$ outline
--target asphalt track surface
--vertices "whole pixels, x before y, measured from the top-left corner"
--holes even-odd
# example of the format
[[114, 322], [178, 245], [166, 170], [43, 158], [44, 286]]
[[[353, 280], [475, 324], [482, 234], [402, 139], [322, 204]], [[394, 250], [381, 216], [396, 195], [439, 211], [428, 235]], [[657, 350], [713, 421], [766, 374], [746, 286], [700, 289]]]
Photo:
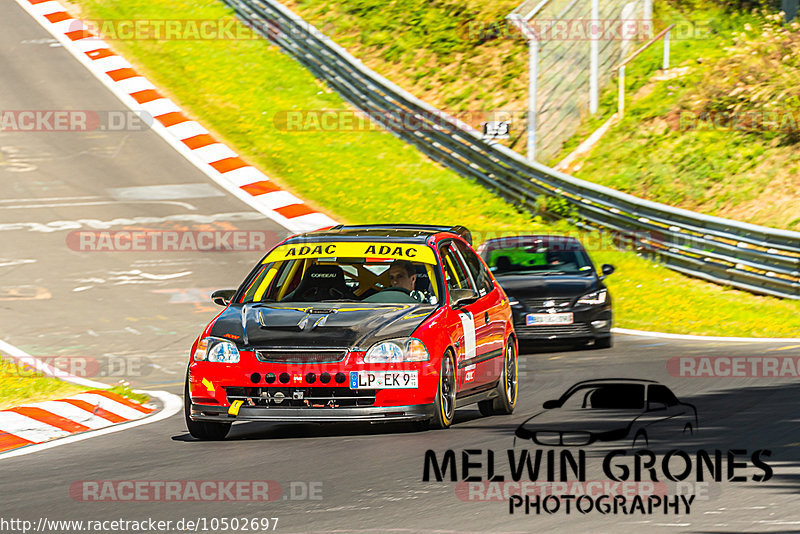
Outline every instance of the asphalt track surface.
[[[536, 530], [574, 532], [660, 531], [707, 532], [800, 532], [797, 497], [800, 484], [799, 378], [681, 378], [668, 373], [667, 360], [676, 356], [800, 356], [800, 345], [682, 341], [619, 336], [613, 349], [596, 351], [525, 347], [520, 360], [520, 399], [513, 416], [484, 418], [474, 408], [459, 409], [453, 429], [423, 433], [405, 425], [316, 425], [238, 424], [225, 442], [197, 442], [188, 435], [181, 414], [153, 424], [0, 461], [0, 519], [49, 520], [171, 520], [206, 518], [279, 518], [277, 532], [527, 532]], [[260, 252], [98, 252], [73, 250], [66, 238], [75, 229], [239, 230], [270, 231], [279, 239], [286, 232], [236, 199], [227, 196], [151, 131], [113, 132], [0, 132], [0, 338], [42, 358], [59, 355], [97, 358], [104, 375], [93, 377], [110, 383], [124, 378], [136, 387], [181, 393], [188, 349], [204, 324], [220, 309], [207, 302], [208, 290], [235, 286], [248, 271]], [[688, 515], [570, 513], [510, 515], [507, 501], [464, 500], [455, 482], [422, 482], [425, 450], [434, 450], [440, 459], [446, 451], [472, 449], [485, 451], [473, 460], [486, 462], [486, 450], [495, 450], [498, 473], [508, 474], [501, 464], [517, 426], [578, 380], [619, 377], [646, 378], [667, 384], [681, 400], [697, 406], [700, 431], [655, 445], [653, 449], [770, 450], [775, 476], [767, 482], [715, 482], [703, 486]], [[122, 110], [122, 105], [14, 3], [5, 2], [0, 30], [0, 110]], [[271, 480], [281, 485], [272, 502], [86, 501], [70, 490], [84, 481]], [[117, 188], [189, 183], [187, 198], [123, 200]], [[587, 447], [587, 480], [608, 479], [599, 469], [605, 449]], [[749, 477], [759, 472], [749, 463], [742, 473]], [[7, 524], [1, 531], [19, 532]]]

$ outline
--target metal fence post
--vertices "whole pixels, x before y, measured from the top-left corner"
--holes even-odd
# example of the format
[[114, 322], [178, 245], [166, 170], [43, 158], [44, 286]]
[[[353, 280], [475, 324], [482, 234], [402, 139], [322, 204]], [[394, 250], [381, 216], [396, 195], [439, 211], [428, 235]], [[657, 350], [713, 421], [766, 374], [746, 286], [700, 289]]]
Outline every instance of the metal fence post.
[[667, 70], [669, 67], [670, 42], [670, 31], [667, 31], [664, 37], [663, 61], [663, 70]]
[[619, 67], [619, 71], [618, 78], [619, 82], [618, 93], [618, 119], [621, 119], [624, 114], [625, 83], [625, 65]]
[[529, 91], [527, 153], [529, 161], [535, 161], [536, 155], [536, 137], [537, 115], [538, 68], [539, 42], [535, 37], [531, 36], [529, 40]]

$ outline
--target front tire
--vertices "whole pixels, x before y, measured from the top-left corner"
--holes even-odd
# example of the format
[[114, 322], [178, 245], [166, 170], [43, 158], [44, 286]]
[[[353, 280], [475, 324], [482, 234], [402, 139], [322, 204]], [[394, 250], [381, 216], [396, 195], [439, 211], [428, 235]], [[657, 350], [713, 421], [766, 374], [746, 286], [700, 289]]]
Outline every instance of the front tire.
[[518, 390], [518, 356], [512, 339], [509, 340], [505, 353], [503, 363], [503, 371], [499, 380], [497, 388], [499, 396], [495, 398], [479, 402], [478, 405], [481, 414], [485, 416], [500, 415], [508, 415], [512, 414], [516, 403]]
[[185, 419], [188, 431], [194, 438], [205, 441], [216, 441], [223, 440], [227, 435], [231, 427], [231, 423], [205, 422], [200, 422], [194, 421], [190, 418], [191, 408], [191, 400], [189, 390], [189, 381], [187, 376], [184, 395], [184, 411]]
[[434, 416], [429, 421], [427, 427], [434, 429], [446, 429], [450, 427], [453, 421], [455, 410], [456, 384], [455, 359], [452, 353], [447, 351], [443, 357], [439, 377], [439, 384], [434, 405]]
[[613, 347], [613, 339], [610, 335], [607, 337], [599, 338], [595, 338], [592, 348], [597, 349], [607, 349]]

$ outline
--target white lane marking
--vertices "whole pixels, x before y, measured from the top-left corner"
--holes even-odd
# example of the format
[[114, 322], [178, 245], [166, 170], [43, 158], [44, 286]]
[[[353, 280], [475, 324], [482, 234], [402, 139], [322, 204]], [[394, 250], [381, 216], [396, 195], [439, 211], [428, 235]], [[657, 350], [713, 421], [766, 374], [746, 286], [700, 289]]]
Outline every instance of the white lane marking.
[[90, 428], [93, 429], [103, 428], [114, 423], [106, 419], [98, 416], [90, 412], [72, 404], [60, 401], [45, 401], [25, 406], [35, 407], [65, 418]]
[[800, 338], [763, 338], [741, 337], [729, 337], [711, 336], [689, 335], [654, 332], [635, 330], [615, 327], [610, 330], [614, 333], [637, 336], [673, 339], [705, 341], [745, 342], [750, 343], [768, 343], [791, 342], [800, 342]]
[[183, 402], [181, 397], [164, 391], [135, 390], [135, 392], [149, 395], [161, 401], [164, 407], [159, 411], [140, 419], [118, 424], [101, 429], [75, 434], [59, 439], [40, 444], [26, 446], [0, 454], [0, 460], [30, 454], [59, 446], [77, 442], [137, 427], [143, 425], [160, 421], [171, 417], [183, 409]]
[[69, 432], [14, 412], [0, 411], [0, 433], [8, 433], [35, 443], [38, 443], [69, 435]]
[[102, 197], [96, 196], [75, 196], [73, 197], [57, 197], [35, 198], [20, 198], [8, 199], [0, 200], [0, 203], [36, 202], [61, 201], [87, 200], [98, 199]]
[[147, 414], [101, 395], [90, 393], [84, 393], [68, 397], [68, 399], [81, 400], [122, 417], [129, 420], [138, 419], [145, 416]]
[[225, 196], [225, 193], [212, 185], [207, 183], [189, 183], [185, 184], [156, 185], [131, 187], [111, 188], [107, 189], [111, 197], [118, 200], [175, 200], [220, 197]]
[[464, 335], [464, 347], [465, 355], [464, 359], [468, 360], [475, 357], [476, 351], [476, 337], [474, 319], [470, 312], [459, 312], [459, 317], [462, 324]]
[[19, 265], [25, 264], [36, 263], [37, 260], [33, 259], [18, 259], [14, 260], [10, 259], [0, 258], [0, 267], [14, 266]]
[[191, 204], [183, 202], [164, 200], [108, 200], [106, 201], [82, 202], [56, 203], [39, 204], [31, 205], [32, 204], [15, 206], [0, 206], [0, 210], [23, 209], [42, 208], [65, 207], [91, 206], [115, 204], [121, 202], [138, 204], [145, 203], [168, 204], [182, 207], [188, 210], [195, 211], [198, 209]]
[[193, 214], [184, 214], [159, 217], [151, 217], [145, 216], [129, 218], [119, 218], [106, 221], [95, 219], [81, 219], [69, 221], [63, 220], [46, 223], [32, 222], [6, 223], [0, 224], [0, 231], [21, 230], [26, 230], [46, 233], [69, 230], [77, 230], [85, 227], [97, 230], [105, 230], [117, 226], [126, 226], [146, 224], [158, 224], [166, 222], [190, 222], [203, 224], [224, 221], [262, 220], [268, 218], [264, 214], [257, 212], [232, 212], [209, 215]]

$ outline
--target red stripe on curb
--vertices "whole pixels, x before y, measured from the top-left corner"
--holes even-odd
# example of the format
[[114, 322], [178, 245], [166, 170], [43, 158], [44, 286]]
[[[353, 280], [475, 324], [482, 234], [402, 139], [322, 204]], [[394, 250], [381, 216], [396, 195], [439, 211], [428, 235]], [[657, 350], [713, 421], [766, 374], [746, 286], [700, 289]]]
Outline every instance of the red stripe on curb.
[[6, 411], [17, 413], [30, 418], [71, 433], [89, 430], [91, 428], [49, 412], [40, 408], [24, 407], [12, 408]]
[[35, 444], [34, 442], [24, 439], [14, 435], [0, 432], [0, 452], [21, 447], [27, 445]]
[[179, 112], [171, 112], [155, 117], [160, 122], [166, 127], [188, 121], [188, 119], [183, 113]]
[[102, 49], [93, 50], [85, 53], [89, 58], [93, 60], [97, 60], [116, 55], [116, 54], [107, 48], [100, 48]]
[[45, 17], [49, 22], [54, 23], [60, 22], [72, 18], [69, 14], [63, 11], [47, 14]]
[[90, 37], [95, 37], [92, 33], [86, 30], [78, 30], [74, 31], [65, 33], [65, 35], [73, 41], [79, 40]]
[[139, 91], [130, 94], [131, 98], [132, 97], [140, 104], [146, 103], [151, 101], [156, 100], [163, 97], [155, 90], [151, 89]]
[[310, 208], [305, 204], [294, 204], [275, 209], [276, 212], [282, 215], [287, 218], [293, 218], [309, 214], [316, 212]]
[[115, 81], [119, 81], [127, 79], [138, 76], [135, 70], [131, 68], [122, 68], [110, 71], [105, 73]]
[[211, 135], [207, 134], [201, 134], [185, 139], [181, 140], [189, 148], [193, 150], [199, 148], [215, 143], [216, 141]]
[[209, 164], [215, 168], [218, 172], [223, 173], [229, 172], [243, 167], [248, 166], [241, 158], [237, 157], [232, 157], [228, 158], [225, 158]]
[[102, 390], [93, 390], [86, 393], [89, 393], [99, 395], [124, 405], [146, 414], [151, 413], [154, 409], [147, 408], [122, 396]]
[[270, 181], [265, 180], [244, 185], [239, 187], [251, 195], [255, 196], [280, 190], [280, 188]]
[[115, 423], [127, 421], [125, 418], [84, 401], [75, 399], [64, 399], [60, 402], [66, 402], [100, 417]]
[[33, 5], [35, 5], [49, 1], [52, 1], [50, 0], [29, 0], [29, 4], [30, 3]]

